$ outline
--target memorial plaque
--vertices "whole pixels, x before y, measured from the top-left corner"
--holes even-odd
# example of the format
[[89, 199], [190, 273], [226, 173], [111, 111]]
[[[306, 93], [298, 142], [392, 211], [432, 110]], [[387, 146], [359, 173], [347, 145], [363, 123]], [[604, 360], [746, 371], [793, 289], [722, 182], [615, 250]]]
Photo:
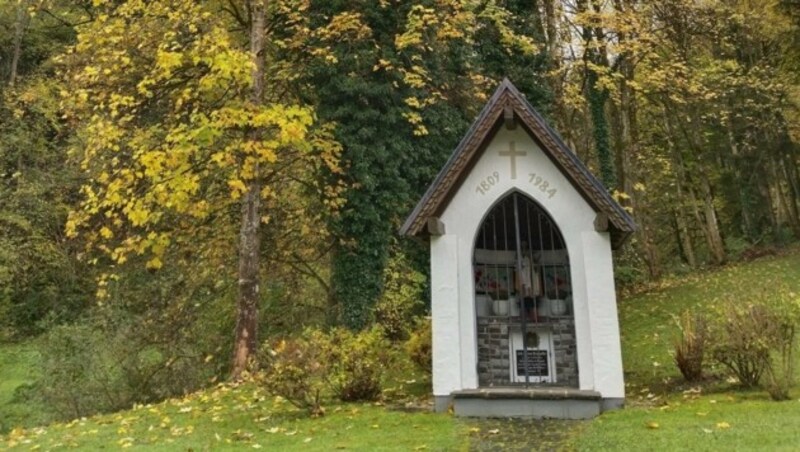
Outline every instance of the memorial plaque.
[[516, 350], [516, 371], [518, 376], [524, 376], [527, 366], [528, 375], [532, 377], [544, 377], [549, 376], [548, 350], [528, 350], [527, 352], [527, 362], [524, 350]]

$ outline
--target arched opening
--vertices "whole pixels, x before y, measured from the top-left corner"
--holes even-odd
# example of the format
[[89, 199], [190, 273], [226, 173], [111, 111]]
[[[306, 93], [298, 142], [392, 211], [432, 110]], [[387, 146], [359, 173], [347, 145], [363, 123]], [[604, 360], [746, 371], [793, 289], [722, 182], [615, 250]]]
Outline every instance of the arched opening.
[[473, 264], [475, 283], [475, 305], [477, 332], [478, 379], [480, 387], [528, 385], [552, 385], [578, 387], [578, 376], [570, 265], [566, 244], [558, 227], [548, 213], [534, 201], [521, 193], [515, 191], [502, 198], [489, 212], [478, 229], [474, 247]]

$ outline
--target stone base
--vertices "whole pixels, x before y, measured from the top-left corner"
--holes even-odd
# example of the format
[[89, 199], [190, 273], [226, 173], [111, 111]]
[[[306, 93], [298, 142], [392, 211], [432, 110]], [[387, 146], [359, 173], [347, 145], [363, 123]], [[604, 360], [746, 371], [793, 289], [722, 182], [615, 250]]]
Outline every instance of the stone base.
[[590, 419], [600, 414], [605, 404], [599, 392], [580, 390], [572, 388], [551, 388], [493, 388], [456, 391], [452, 394], [455, 414], [465, 417], [503, 418], [560, 419]]
[[447, 412], [453, 403], [453, 396], [438, 396], [434, 395], [434, 411], [438, 413], [442, 413]]

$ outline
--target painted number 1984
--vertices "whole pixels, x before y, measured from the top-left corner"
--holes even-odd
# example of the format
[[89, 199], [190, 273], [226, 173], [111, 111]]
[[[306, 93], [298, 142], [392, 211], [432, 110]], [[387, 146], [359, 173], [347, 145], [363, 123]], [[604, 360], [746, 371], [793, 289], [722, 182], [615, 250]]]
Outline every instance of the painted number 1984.
[[549, 198], [553, 198], [557, 192], [557, 189], [551, 186], [550, 182], [544, 179], [540, 176], [535, 173], [529, 173], [530, 178], [529, 181], [533, 186], [538, 187], [540, 191], [547, 194]]

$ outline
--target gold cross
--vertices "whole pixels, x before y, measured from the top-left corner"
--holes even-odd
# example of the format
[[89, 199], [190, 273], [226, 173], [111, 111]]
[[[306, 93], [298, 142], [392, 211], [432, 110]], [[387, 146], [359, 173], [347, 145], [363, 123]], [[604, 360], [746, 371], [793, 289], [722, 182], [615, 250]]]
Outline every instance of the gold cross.
[[516, 156], [526, 156], [528, 152], [522, 151], [517, 151], [515, 148], [515, 142], [510, 140], [509, 147], [510, 149], [507, 151], [500, 151], [499, 154], [501, 156], [506, 156], [510, 157], [511, 167], [511, 179], [516, 179]]

